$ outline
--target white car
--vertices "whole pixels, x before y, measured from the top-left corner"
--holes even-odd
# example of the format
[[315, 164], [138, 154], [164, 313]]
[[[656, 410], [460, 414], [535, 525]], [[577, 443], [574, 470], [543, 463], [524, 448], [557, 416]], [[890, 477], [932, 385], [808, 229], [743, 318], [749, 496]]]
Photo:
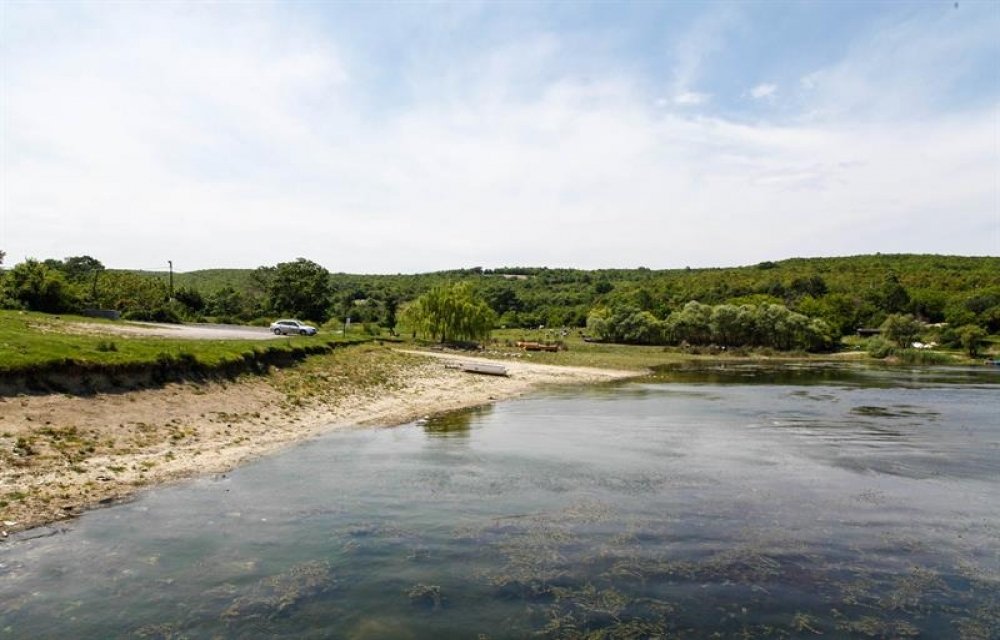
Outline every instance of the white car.
[[316, 335], [317, 329], [298, 320], [294, 319], [281, 319], [274, 322], [270, 325], [270, 330], [276, 335], [286, 335], [290, 334], [307, 335]]

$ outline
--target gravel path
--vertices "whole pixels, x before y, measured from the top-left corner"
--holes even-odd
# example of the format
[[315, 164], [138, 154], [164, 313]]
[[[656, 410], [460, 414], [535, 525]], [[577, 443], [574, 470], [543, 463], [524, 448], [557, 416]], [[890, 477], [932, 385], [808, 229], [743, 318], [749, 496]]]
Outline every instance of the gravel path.
[[272, 334], [266, 327], [256, 327], [237, 325], [209, 324], [170, 324], [139, 322], [130, 322], [121, 324], [87, 324], [88, 330], [98, 326], [100, 333], [113, 333], [122, 335], [151, 336], [182, 339], [209, 340], [230, 340], [234, 339], [257, 340], [267, 340], [282, 337]]

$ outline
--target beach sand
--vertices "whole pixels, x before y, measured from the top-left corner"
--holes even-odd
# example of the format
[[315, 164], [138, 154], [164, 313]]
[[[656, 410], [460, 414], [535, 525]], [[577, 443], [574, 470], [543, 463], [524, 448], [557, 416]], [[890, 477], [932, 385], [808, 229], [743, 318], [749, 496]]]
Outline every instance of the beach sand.
[[503, 361], [510, 377], [469, 374], [454, 368], [456, 362], [475, 359], [466, 355], [381, 349], [356, 352], [369, 377], [365, 385], [354, 385], [349, 377], [337, 377], [340, 360], [316, 358], [303, 371], [283, 370], [264, 376], [248, 376], [230, 383], [171, 384], [163, 388], [88, 396], [34, 395], [0, 398], [0, 540], [15, 532], [76, 517], [86, 509], [123, 501], [143, 488], [204, 474], [221, 473], [249, 460], [334, 429], [399, 425], [427, 415], [511, 398], [548, 385], [593, 383], [635, 376], [636, 372], [544, 365], [520, 361]]

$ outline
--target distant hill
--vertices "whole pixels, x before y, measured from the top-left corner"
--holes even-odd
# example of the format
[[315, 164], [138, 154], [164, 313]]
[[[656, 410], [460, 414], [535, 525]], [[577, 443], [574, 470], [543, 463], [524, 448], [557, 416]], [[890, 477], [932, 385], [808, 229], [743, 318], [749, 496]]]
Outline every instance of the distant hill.
[[[995, 334], [1000, 328], [1000, 257], [972, 257], [925, 254], [874, 255], [828, 258], [796, 258], [737, 267], [653, 270], [644, 268], [588, 270], [538, 267], [475, 268], [406, 275], [331, 274], [336, 314], [374, 321], [386, 301], [406, 302], [438, 284], [467, 279], [487, 299], [507, 326], [583, 326], [591, 309], [600, 304], [623, 303], [646, 310], [662, 318], [694, 299], [705, 304], [778, 302], [812, 317], [822, 317], [847, 333], [857, 326], [880, 322], [887, 312], [911, 312], [930, 322], [979, 323]], [[175, 287], [192, 287], [207, 296], [227, 286], [249, 295], [261, 294], [252, 269], [212, 269], [173, 274]], [[166, 280], [167, 272], [139, 272]]]
[[[652, 281], [689, 288], [688, 284], [715, 291], [730, 288], [758, 288], [764, 282], [782, 282], [815, 275], [822, 277], [831, 290], [851, 291], [866, 283], [876, 284], [886, 273], [894, 273], [904, 287], [937, 288], [945, 286], [952, 292], [1000, 285], [1000, 257], [973, 257], [926, 254], [876, 254], [830, 258], [795, 258], [746, 266], [691, 269], [687, 268], [658, 270], [644, 269], [602, 269], [590, 270], [538, 267], [507, 267], [495, 269], [460, 269], [416, 274], [378, 275], [334, 273], [331, 278], [335, 284], [372, 283], [381, 282], [399, 285], [406, 283], [421, 289], [435, 282], [467, 279], [500, 280], [511, 283], [539, 280], [548, 284], [592, 282], [606, 280], [612, 283], [648, 283]], [[254, 287], [254, 269], [233, 269], [219, 268], [174, 273], [175, 286], [193, 287], [207, 293], [226, 287], [245, 290]], [[167, 271], [131, 271], [138, 274], [168, 279]]]
[[[174, 272], [174, 287], [191, 287], [206, 293], [214, 292], [225, 287], [231, 287], [238, 290], [245, 290], [253, 288], [254, 284], [253, 276], [255, 269], [233, 269], [219, 268], [193, 271], [189, 272]], [[156, 277], [165, 280], [169, 279], [169, 273], [165, 271], [132, 271], [140, 275]]]

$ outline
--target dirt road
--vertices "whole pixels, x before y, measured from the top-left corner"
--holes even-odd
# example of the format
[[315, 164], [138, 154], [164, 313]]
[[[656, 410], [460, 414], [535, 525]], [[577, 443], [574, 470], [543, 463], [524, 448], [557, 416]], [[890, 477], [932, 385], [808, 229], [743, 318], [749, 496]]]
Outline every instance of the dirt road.
[[236, 339], [255, 340], [267, 340], [282, 337], [272, 334], [267, 328], [236, 325], [210, 324], [172, 324], [137, 322], [129, 322], [120, 324], [89, 324], [79, 323], [77, 328], [84, 328], [89, 333], [111, 333], [120, 335], [149, 336], [183, 339], [208, 340], [232, 340]]

